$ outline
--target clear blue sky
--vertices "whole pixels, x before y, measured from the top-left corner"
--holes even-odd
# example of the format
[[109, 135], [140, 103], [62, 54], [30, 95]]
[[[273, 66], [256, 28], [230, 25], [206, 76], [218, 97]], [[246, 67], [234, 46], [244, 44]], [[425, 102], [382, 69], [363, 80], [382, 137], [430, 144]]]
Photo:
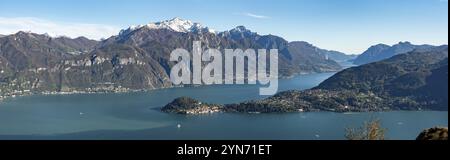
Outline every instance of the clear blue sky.
[[[448, 0], [442, 0], [120, 0], [0, 0], [0, 34], [7, 32], [15, 29], [14, 26], [40, 22], [23, 20], [24, 17], [42, 20], [56, 27], [63, 25], [84, 26], [76, 24], [93, 24], [85, 30], [92, 29], [96, 31], [107, 30], [100, 27], [111, 29], [110, 34], [118, 29], [127, 27], [131, 25], [142, 24], [179, 17], [197, 22], [219, 31], [228, 30], [238, 25], [242, 25], [261, 34], [272, 34], [281, 36], [290, 41], [307, 41], [321, 48], [338, 50], [349, 53], [360, 53], [372, 45], [378, 43], [394, 44], [400, 41], [409, 41], [419, 44], [448, 44]], [[80, 30], [72, 29], [81, 35]]]

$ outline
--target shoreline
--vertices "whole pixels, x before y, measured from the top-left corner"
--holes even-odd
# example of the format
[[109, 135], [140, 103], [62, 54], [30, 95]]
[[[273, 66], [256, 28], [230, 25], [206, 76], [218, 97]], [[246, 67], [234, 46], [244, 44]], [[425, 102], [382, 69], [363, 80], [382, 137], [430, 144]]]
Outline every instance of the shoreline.
[[[303, 105], [279, 104], [275, 101], [267, 103], [258, 103], [254, 101], [250, 101], [238, 103], [228, 104], [221, 104], [207, 103], [188, 97], [180, 97], [167, 104], [161, 107], [160, 110], [161, 112], [169, 114], [190, 115], [194, 116], [205, 115], [210, 115], [220, 113], [237, 113], [250, 115], [255, 114], [274, 114], [297, 113], [325, 112], [336, 113], [340, 113], [349, 115], [361, 113], [389, 112], [396, 111], [441, 111], [448, 112], [448, 110], [437, 110], [417, 108], [404, 109], [396, 108], [376, 107], [378, 108], [362, 108], [346, 106], [345, 109], [340, 109], [339, 106], [334, 106], [323, 107], [325, 106], [316, 107], [312, 106], [315, 104], [309, 105]], [[271, 99], [265, 99], [262, 101], [269, 100]]]
[[[98, 94], [119, 93], [117, 94], [124, 93], [131, 93], [144, 92], [148, 92], [158, 90], [169, 89], [180, 88], [184, 88], [197, 87], [208, 86], [206, 85], [184, 85], [182, 86], [178, 86], [164, 87], [152, 89], [136, 89], [120, 88], [126, 90], [122, 91], [109, 90], [101, 91], [84, 91], [76, 90], [68, 92], [48, 91], [34, 92], [30, 90], [14, 91], [16, 92], [10, 93], [8, 94], [10, 95], [0, 95], [0, 102], [5, 102], [3, 101], [9, 100], [20, 97], [38, 95], [71, 95], [88, 94], [86, 95], [94, 94]], [[318, 74], [322, 74], [337, 73], [340, 71], [328, 71], [330, 72], [309, 73], [297, 73], [290, 76], [287, 76], [279, 77], [280, 80], [287, 79], [292, 79], [299, 76], [311, 75]], [[213, 86], [215, 84], [213, 84], [209, 86]], [[23, 92], [21, 93], [18, 92]]]
[[[189, 116], [205, 116], [219, 114], [227, 114], [248, 115], [269, 115], [286, 114], [290, 114], [311, 113], [332, 113], [346, 115], [356, 115], [366, 113], [370, 113], [377, 114], [382, 113], [403, 112], [447, 112], [449, 111], [439, 110], [392, 110], [372, 111], [364, 111], [358, 112], [354, 111], [350, 112], [342, 112], [326, 110], [308, 111], [287, 112], [230, 112], [222, 111], [212, 112], [192, 113], [170, 113], [159, 110], [161, 112], [168, 114], [176, 115]], [[159, 109], [158, 108], [154, 108], [157, 109]]]

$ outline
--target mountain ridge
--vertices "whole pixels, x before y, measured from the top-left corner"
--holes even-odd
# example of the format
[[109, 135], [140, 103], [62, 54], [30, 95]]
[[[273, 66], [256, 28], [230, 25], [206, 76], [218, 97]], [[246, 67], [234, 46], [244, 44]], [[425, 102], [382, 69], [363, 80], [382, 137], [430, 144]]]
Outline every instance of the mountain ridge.
[[[180, 99], [177, 99], [162, 108], [162, 112], [184, 114], [200, 114], [222, 112], [257, 113], [292, 112], [311, 112], [320, 111], [343, 112], [373, 112], [399, 110], [410, 110], [414, 111], [427, 110], [448, 111], [448, 46], [445, 45], [426, 50], [418, 51], [418, 50], [395, 56], [386, 60], [346, 69], [336, 74], [323, 82], [316, 87], [305, 91], [289, 91], [281, 92], [271, 97], [265, 99], [249, 101], [236, 104], [214, 105], [216, 104], [205, 104], [185, 97]], [[192, 104], [188, 102], [196, 102], [203, 105]]]
[[[0, 38], [0, 86], [3, 96], [20, 95], [24, 92], [43, 93], [74, 92], [116, 92], [136, 90], [146, 90], [173, 87], [169, 79], [170, 69], [175, 63], [169, 60], [169, 53], [177, 48], [184, 48], [192, 51], [192, 41], [201, 41], [204, 48], [217, 48], [221, 50], [226, 48], [253, 49], [279, 49], [280, 57], [280, 77], [288, 77], [298, 74], [302, 74], [322, 72], [333, 72], [342, 69], [339, 64], [318, 53], [314, 47], [298, 45], [291, 43], [280, 37], [272, 35], [260, 35], [247, 29], [243, 25], [230, 30], [218, 33], [212, 33], [205, 30], [199, 32], [194, 30], [187, 32], [177, 32], [161, 23], [162, 28], [142, 27], [136, 28], [101, 41], [94, 41], [82, 37], [73, 39], [65, 37], [54, 38], [44, 34], [38, 34], [26, 32], [20, 32]], [[179, 18], [178, 21], [185, 22]], [[167, 20], [165, 23], [170, 24]]]
[[423, 44], [425, 45], [415, 45], [410, 42], [406, 41], [404, 42], [399, 42], [399, 43], [392, 46], [391, 46], [384, 44], [379, 44], [372, 46], [360, 55], [354, 60], [354, 64], [359, 65], [366, 64], [379, 61], [386, 59], [387, 59], [396, 55], [402, 54], [418, 49], [426, 49], [436, 47], [436, 46], [429, 45]]

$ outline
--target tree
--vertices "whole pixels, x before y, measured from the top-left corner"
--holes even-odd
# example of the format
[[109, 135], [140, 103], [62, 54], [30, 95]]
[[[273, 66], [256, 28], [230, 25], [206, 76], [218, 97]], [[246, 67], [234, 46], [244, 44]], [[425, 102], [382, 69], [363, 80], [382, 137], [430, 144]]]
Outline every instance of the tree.
[[347, 128], [346, 131], [345, 138], [349, 140], [385, 140], [385, 133], [386, 129], [381, 127], [381, 121], [378, 119], [372, 119], [372, 120], [365, 122], [362, 127], [356, 128]]

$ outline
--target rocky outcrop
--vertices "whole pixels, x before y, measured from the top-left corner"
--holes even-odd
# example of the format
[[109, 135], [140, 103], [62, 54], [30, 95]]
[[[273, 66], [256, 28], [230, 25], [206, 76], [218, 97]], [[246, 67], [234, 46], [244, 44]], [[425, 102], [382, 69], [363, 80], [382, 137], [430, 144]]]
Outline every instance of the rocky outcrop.
[[446, 127], [436, 127], [432, 128], [425, 130], [419, 134], [419, 136], [415, 139], [418, 140], [448, 140], [448, 128]]

